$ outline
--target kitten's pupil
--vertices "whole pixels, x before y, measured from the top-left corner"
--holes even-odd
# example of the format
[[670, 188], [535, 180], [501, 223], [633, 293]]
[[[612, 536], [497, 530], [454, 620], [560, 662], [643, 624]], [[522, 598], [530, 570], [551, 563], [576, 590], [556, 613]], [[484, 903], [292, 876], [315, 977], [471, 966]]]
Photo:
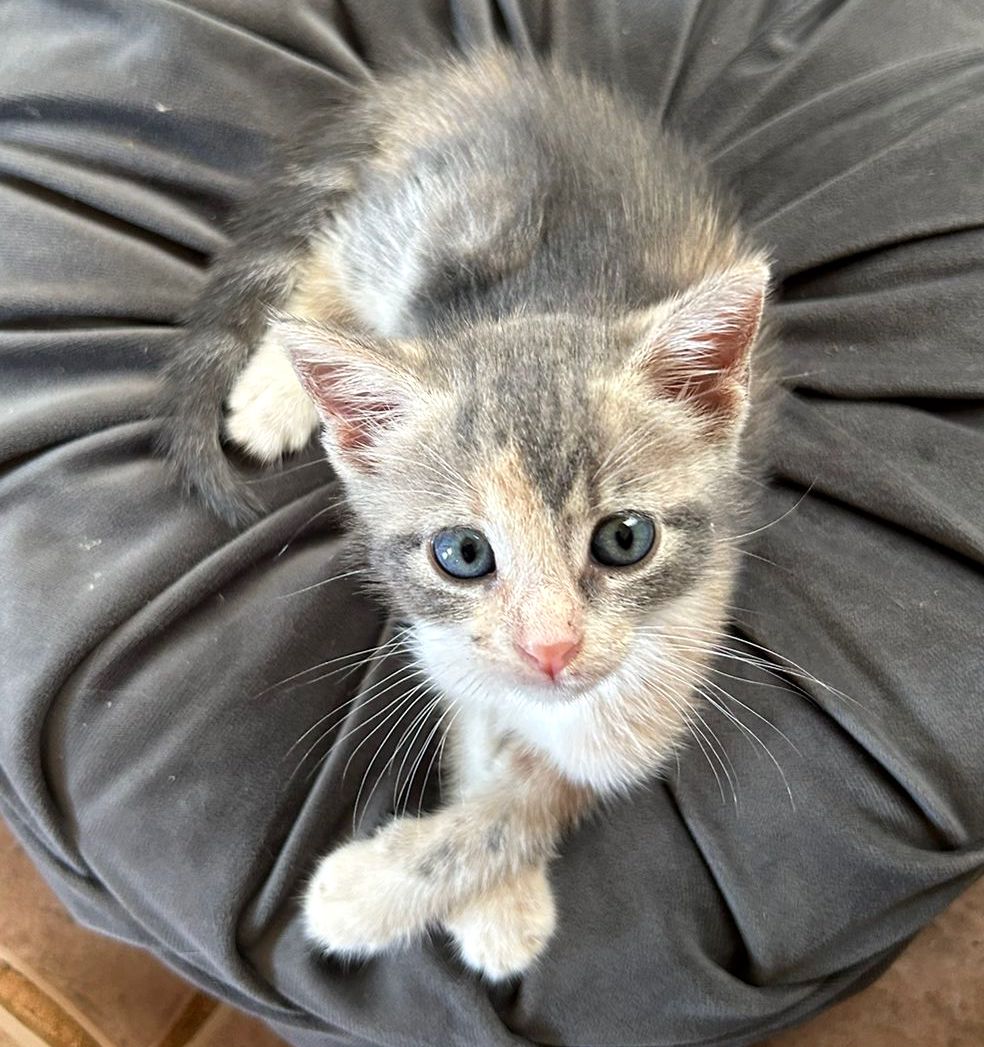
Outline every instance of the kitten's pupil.
[[474, 542], [469, 539], [465, 539], [461, 544], [460, 548], [462, 557], [466, 563], [470, 564], [475, 561], [477, 554], [477, 550]]
[[630, 550], [633, 544], [634, 538], [632, 530], [623, 523], [617, 529], [615, 535], [616, 541], [621, 548], [626, 551]]

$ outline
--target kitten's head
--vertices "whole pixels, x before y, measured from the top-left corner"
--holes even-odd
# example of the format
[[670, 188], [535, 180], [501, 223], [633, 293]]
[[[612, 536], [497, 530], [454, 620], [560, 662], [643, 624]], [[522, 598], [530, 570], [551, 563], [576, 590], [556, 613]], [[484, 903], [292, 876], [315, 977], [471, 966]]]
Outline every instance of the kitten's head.
[[413, 624], [421, 656], [436, 683], [459, 698], [553, 702], [637, 682], [631, 652], [655, 625], [686, 613], [696, 627], [718, 627], [731, 578], [733, 553], [722, 532], [735, 509], [739, 438], [747, 409], [749, 355], [757, 333], [768, 276], [765, 264], [751, 259], [651, 308], [613, 322], [565, 315], [519, 317], [409, 341], [377, 341], [319, 325], [285, 320], [280, 335], [323, 418], [325, 448], [346, 485], [370, 563], [398, 610]]

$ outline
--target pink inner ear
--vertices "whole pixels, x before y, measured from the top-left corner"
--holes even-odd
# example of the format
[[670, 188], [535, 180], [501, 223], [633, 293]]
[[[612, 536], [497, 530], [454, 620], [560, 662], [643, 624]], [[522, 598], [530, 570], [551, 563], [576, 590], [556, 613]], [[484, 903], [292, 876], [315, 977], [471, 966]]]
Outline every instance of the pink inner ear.
[[326, 421], [331, 427], [340, 450], [347, 452], [357, 452], [369, 448], [379, 430], [392, 420], [398, 408], [397, 400], [384, 397], [371, 369], [348, 364], [300, 362], [295, 361], [295, 365], [304, 385], [319, 407]]
[[324, 391], [320, 399], [321, 406], [332, 422], [339, 448], [345, 451], [359, 451], [371, 445], [376, 432], [391, 419], [396, 410], [396, 404], [368, 397], [355, 400], [334, 396], [328, 391]]
[[352, 405], [344, 401], [339, 402], [334, 413], [337, 420], [335, 431], [339, 447], [346, 451], [359, 451], [369, 446], [376, 431], [387, 423], [396, 410], [396, 404], [369, 400], [359, 403], [358, 408], [353, 410]]
[[726, 301], [715, 308], [682, 309], [680, 315], [671, 319], [666, 329], [656, 333], [649, 365], [650, 376], [662, 395], [687, 401], [706, 413], [723, 420], [734, 419], [740, 412], [746, 396], [749, 368], [749, 353], [757, 333], [763, 304], [763, 293], [759, 291], [736, 301]]

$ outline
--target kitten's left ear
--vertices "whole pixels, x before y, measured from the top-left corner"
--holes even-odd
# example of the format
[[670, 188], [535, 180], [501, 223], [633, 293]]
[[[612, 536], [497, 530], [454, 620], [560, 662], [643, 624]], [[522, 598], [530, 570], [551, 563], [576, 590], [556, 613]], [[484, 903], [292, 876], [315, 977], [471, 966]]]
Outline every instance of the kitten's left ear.
[[769, 269], [763, 260], [754, 259], [707, 278], [682, 294], [646, 314], [638, 315], [628, 321], [638, 342], [630, 360], [634, 370], [641, 371], [647, 383], [656, 395], [686, 402], [703, 416], [711, 433], [728, 432], [742, 420], [746, 407], [750, 356], [759, 328], [769, 280]]
[[338, 327], [278, 317], [271, 332], [287, 353], [297, 375], [323, 420], [330, 451], [345, 464], [361, 472], [373, 472], [376, 445], [385, 432], [398, 423], [419, 392], [418, 384], [412, 375], [404, 346], [392, 342], [378, 341]]

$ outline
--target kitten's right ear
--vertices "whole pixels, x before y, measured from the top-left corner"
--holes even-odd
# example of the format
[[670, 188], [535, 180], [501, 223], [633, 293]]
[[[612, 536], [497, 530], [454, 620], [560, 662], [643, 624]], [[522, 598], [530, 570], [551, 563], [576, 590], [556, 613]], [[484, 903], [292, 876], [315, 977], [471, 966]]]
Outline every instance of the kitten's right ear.
[[363, 472], [373, 471], [375, 445], [381, 435], [399, 420], [416, 392], [415, 381], [407, 369], [401, 367], [395, 347], [337, 327], [285, 318], [275, 322], [272, 334], [286, 351], [298, 377], [322, 418], [331, 449], [347, 464]]

